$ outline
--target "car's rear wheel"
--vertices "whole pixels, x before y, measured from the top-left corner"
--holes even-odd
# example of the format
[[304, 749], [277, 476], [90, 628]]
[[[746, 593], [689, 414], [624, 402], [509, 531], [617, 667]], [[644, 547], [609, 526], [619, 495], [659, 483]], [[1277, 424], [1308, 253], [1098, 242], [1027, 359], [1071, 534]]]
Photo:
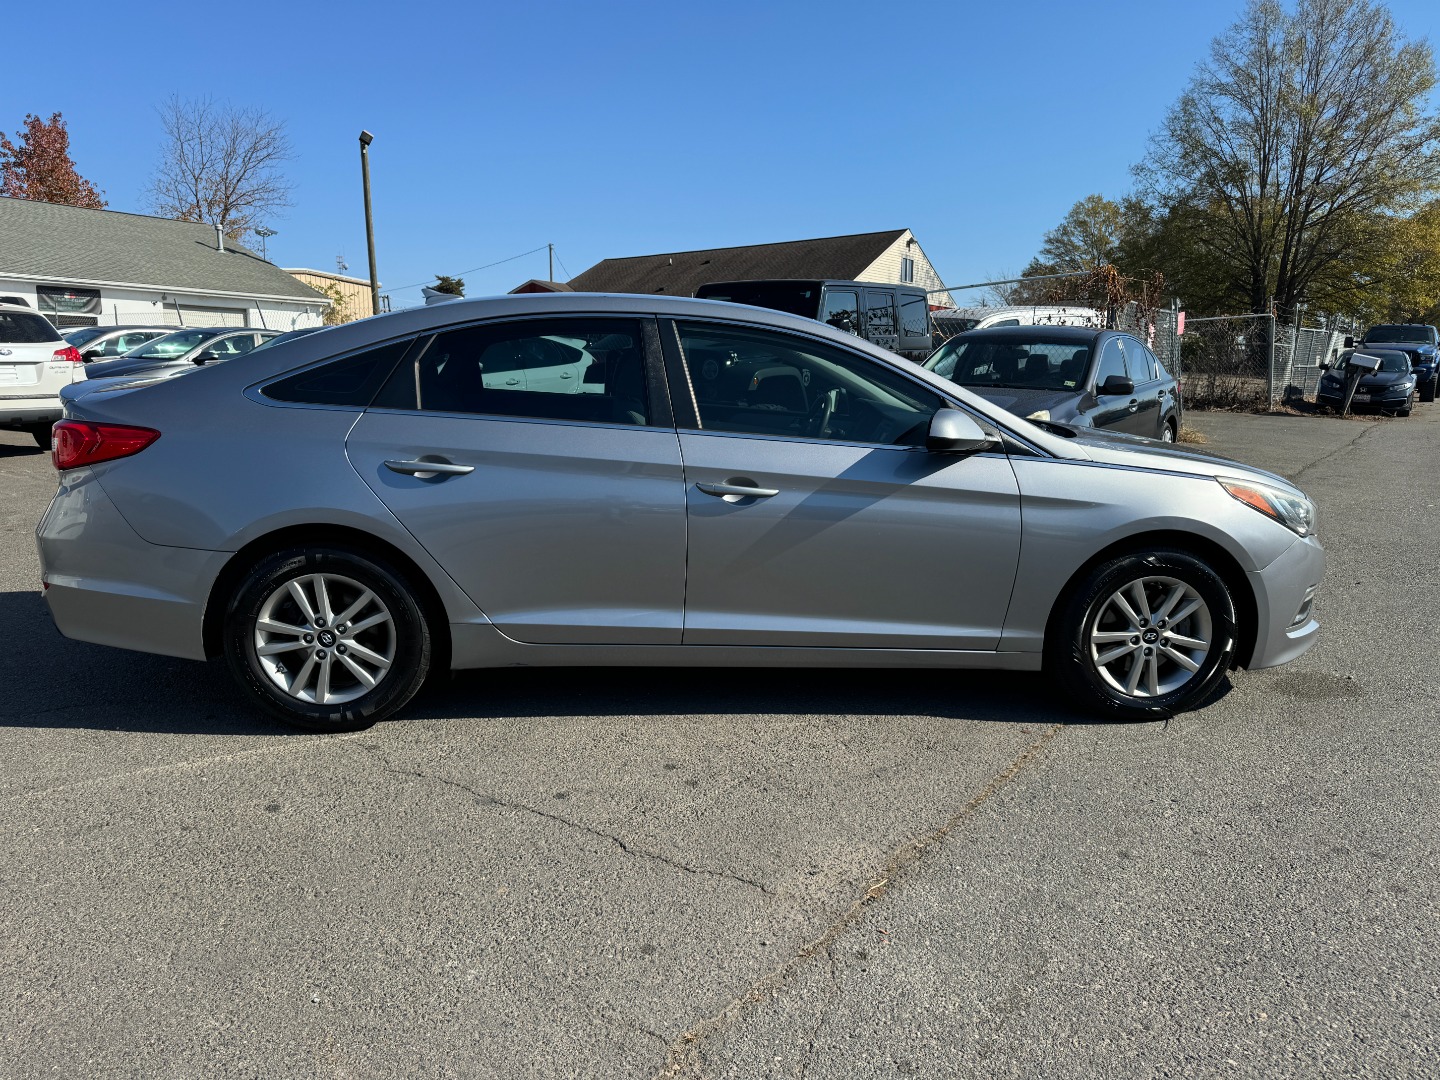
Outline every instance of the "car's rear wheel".
[[1047, 667], [1071, 697], [1086, 709], [1117, 719], [1163, 717], [1205, 703], [1232, 663], [1237, 633], [1234, 601], [1222, 578], [1203, 559], [1178, 550], [1124, 554], [1094, 567], [1065, 597], [1047, 647]]
[[432, 641], [426, 618], [403, 575], [370, 554], [336, 547], [303, 547], [279, 553], [258, 563], [241, 581], [227, 611], [223, 644], [229, 668], [250, 697], [269, 713], [305, 730], [331, 732], [361, 730], [396, 712], [411, 699], [423, 683], [431, 661]]
[[48, 451], [52, 449], [52, 424], [47, 423], [27, 426], [27, 429], [39, 447], [44, 450]]
[[1437, 383], [1440, 383], [1440, 371], [1437, 371], [1437, 375], [1427, 382], [1421, 393], [1421, 401], [1426, 402], [1434, 402], [1436, 399]]

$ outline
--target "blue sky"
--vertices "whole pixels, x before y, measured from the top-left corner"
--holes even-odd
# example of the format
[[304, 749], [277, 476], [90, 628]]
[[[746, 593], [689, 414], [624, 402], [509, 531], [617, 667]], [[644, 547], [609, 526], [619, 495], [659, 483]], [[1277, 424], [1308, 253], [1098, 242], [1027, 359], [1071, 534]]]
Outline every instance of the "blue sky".
[[[355, 277], [367, 276], [357, 134], [371, 129], [378, 272], [396, 307], [420, 302], [419, 283], [438, 273], [464, 273], [469, 296], [499, 293], [548, 271], [544, 251], [485, 271], [470, 270], [554, 242], [562, 280], [607, 257], [911, 227], [947, 282], [970, 282], [1019, 271], [1075, 200], [1095, 191], [1117, 198], [1131, 187], [1129, 170], [1211, 41], [1241, 12], [1241, 0], [990, 3], [571, 2], [402, 5], [387, 3], [99, 4], [68, 3], [31, 50], [7, 49], [0, 127], [13, 134], [27, 112], [65, 114], [80, 172], [105, 190], [111, 209], [148, 212], [146, 191], [162, 138], [155, 106], [173, 93], [261, 106], [285, 121], [295, 148], [293, 206], [273, 222], [268, 255], [280, 265], [332, 269], [342, 253]], [[1406, 34], [1440, 42], [1440, 2], [1396, 0], [1390, 8]]]

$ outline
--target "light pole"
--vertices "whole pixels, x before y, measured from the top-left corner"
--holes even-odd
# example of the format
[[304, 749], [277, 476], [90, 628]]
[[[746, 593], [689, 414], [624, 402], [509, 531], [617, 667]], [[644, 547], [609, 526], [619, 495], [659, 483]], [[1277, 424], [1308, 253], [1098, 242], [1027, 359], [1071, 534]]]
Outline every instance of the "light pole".
[[364, 204], [369, 264], [370, 288], [372, 303], [372, 314], [379, 314], [378, 287], [378, 279], [376, 266], [368, 157], [368, 148], [373, 139], [373, 134], [363, 129], [359, 136], [364, 194]]
[[271, 237], [278, 235], [278, 232], [265, 226], [261, 226], [253, 230], [258, 238], [259, 236], [262, 246], [262, 259], [268, 261], [268, 254], [266, 241]]

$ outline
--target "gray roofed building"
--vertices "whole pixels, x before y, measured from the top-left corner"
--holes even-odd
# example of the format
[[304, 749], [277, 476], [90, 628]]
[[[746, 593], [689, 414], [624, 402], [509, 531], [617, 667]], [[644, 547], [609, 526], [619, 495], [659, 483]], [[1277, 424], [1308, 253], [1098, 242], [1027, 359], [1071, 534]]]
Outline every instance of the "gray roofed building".
[[0, 196], [0, 292], [34, 296], [38, 309], [69, 326], [116, 322], [122, 309], [130, 321], [144, 321], [165, 314], [167, 322], [196, 326], [207, 320], [285, 328], [316, 324], [329, 299], [242, 246], [219, 238], [213, 225]]

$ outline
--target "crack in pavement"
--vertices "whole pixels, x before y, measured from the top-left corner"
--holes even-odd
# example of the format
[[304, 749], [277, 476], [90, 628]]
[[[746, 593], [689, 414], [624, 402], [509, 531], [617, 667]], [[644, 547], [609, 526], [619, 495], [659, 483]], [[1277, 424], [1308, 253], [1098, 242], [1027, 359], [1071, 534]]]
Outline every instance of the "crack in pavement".
[[962, 807], [931, 833], [910, 840], [892, 852], [879, 874], [872, 878], [869, 886], [836, 921], [817, 938], [787, 960], [752, 983], [748, 990], [732, 999], [720, 1012], [692, 1026], [671, 1044], [665, 1065], [656, 1075], [655, 1080], [685, 1076], [698, 1080], [704, 1076], [701, 1052], [704, 1042], [723, 1032], [766, 999], [775, 996], [799, 967], [825, 952], [833, 965], [832, 945], [842, 933], [856, 923], [869, 908], [885, 897], [900, 876], [911, 870], [1011, 780], [1040, 757], [1046, 747], [1066, 725], [1056, 722], [1004, 768], [998, 772]]
[[1323, 464], [1339, 454], [1353, 450], [1359, 441], [1376, 430], [1378, 425], [1373, 421], [1365, 424], [1357, 434], [1345, 444], [1330, 451], [1306, 465], [1291, 478], [1291, 482], [1298, 485], [1303, 477], [1312, 470]]
[[748, 886], [771, 898], [778, 895], [763, 883], [732, 873], [693, 866], [659, 853], [631, 845], [620, 837], [568, 818], [526, 804], [502, 800], [493, 795], [438, 775], [400, 767], [382, 757], [386, 770], [399, 775], [406, 775], [431, 781], [463, 791], [486, 804], [528, 813], [583, 832], [612, 844], [629, 856], [656, 861], [693, 875], [710, 877], [734, 882]]
[[835, 959], [833, 943], [826, 946], [824, 950], [828, 964], [831, 987], [831, 992], [828, 1000], [820, 1005], [815, 1024], [808, 1039], [796, 1073], [797, 1080], [805, 1080], [812, 1060], [815, 1054], [818, 1036], [828, 1017], [828, 1010], [841, 997], [841, 989]]

